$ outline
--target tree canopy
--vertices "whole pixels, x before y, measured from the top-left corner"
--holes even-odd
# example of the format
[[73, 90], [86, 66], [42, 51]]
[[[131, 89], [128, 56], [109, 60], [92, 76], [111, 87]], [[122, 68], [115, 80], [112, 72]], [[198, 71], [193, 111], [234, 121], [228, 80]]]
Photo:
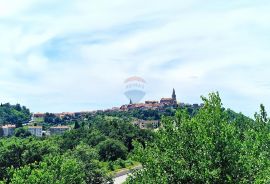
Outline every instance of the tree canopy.
[[29, 109], [28, 109], [24, 106], [19, 105], [21, 104], [12, 105], [8, 103], [5, 104], [1, 104], [0, 107], [0, 125], [9, 124], [15, 124], [17, 128], [22, 126], [22, 124], [27, 123], [29, 122], [31, 118], [31, 114]]
[[261, 106], [261, 112], [255, 115], [256, 121], [239, 114], [232, 118], [230, 112], [225, 110], [222, 106], [221, 100], [218, 93], [211, 93], [208, 98], [203, 97], [204, 106], [194, 117], [190, 117], [186, 110], [182, 110], [177, 112], [174, 118], [163, 118], [162, 123], [163, 127], [157, 132], [155, 141], [147, 142], [145, 148], [137, 142], [135, 147], [136, 159], [142, 163], [143, 169], [137, 172], [129, 178], [128, 183], [143, 183], [147, 184], [156, 183], [214, 183], [270, 183], [269, 173], [270, 169], [270, 152], [269, 148], [270, 144], [270, 131], [269, 120], [263, 106]]

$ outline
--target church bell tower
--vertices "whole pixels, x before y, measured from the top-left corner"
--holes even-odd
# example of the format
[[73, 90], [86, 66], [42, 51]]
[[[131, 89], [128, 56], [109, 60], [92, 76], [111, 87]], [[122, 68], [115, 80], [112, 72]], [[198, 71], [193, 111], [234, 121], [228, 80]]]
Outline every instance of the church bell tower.
[[175, 89], [173, 89], [172, 98], [172, 99], [176, 101], [176, 98]]

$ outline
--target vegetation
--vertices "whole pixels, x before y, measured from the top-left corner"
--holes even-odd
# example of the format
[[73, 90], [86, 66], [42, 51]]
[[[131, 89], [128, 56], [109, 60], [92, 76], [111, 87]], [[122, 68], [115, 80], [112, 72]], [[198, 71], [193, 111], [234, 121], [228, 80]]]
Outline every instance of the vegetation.
[[135, 147], [136, 159], [142, 163], [143, 169], [137, 172], [129, 179], [127, 183], [143, 183], [147, 184], [156, 183], [230, 183], [269, 183], [270, 159], [269, 161], [270, 152], [269, 148], [270, 144], [270, 131], [269, 120], [263, 106], [261, 106], [261, 112], [255, 115], [255, 121], [252, 120], [240, 114], [233, 113], [224, 109], [218, 94], [213, 93], [207, 98], [202, 98], [205, 105], [194, 117], [190, 117], [186, 110], [177, 111], [175, 118], [163, 118], [162, 122], [163, 126], [156, 134], [156, 140], [148, 142], [145, 148], [137, 142]]
[[[34, 137], [23, 127], [17, 128], [13, 137], [0, 139], [0, 184], [10, 184], [36, 183], [40, 184], [55, 183], [60, 184], [71, 183], [111, 183], [113, 174], [123, 168], [130, 168], [136, 164], [141, 163], [143, 168], [129, 177], [127, 183], [149, 184], [184, 183], [222, 183], [238, 183], [242, 184], [251, 183], [270, 183], [270, 149], [270, 120], [263, 105], [260, 108], [260, 112], [255, 114], [254, 120], [231, 110], [223, 107], [218, 93], [211, 93], [208, 98], [202, 97], [205, 105], [201, 108], [187, 107], [178, 109], [168, 108], [161, 110], [136, 110], [125, 112], [99, 112], [95, 114], [87, 114], [80, 116], [59, 118], [52, 114], [47, 113], [44, 120], [39, 120], [36, 124], [44, 123], [47, 127], [59, 124], [65, 124], [74, 125], [74, 129], [58, 136], [38, 138]], [[5, 104], [0, 107], [0, 119], [18, 125], [28, 121], [31, 115], [25, 107], [15, 106]], [[134, 119], [161, 120], [161, 127], [156, 131], [139, 129], [130, 123]]]
[[0, 125], [11, 124], [15, 124], [17, 128], [18, 127], [22, 127], [22, 124], [27, 123], [29, 122], [31, 118], [31, 114], [29, 110], [24, 106], [19, 105], [21, 104], [11, 105], [8, 103], [5, 104], [1, 104], [0, 107]]
[[22, 128], [17, 128], [14, 137], [0, 139], [0, 183], [10, 183], [14, 184], [33, 183], [57, 183], [61, 184], [72, 183], [111, 183], [111, 173], [117, 169], [128, 167], [135, 163], [130, 158], [133, 140], [139, 141], [143, 144], [147, 141], [153, 140], [154, 134], [150, 131], [146, 130], [142, 130], [125, 121], [120, 118], [99, 117], [99, 121], [94, 122], [86, 121], [77, 122], [76, 128], [62, 135], [49, 137], [39, 138], [32, 137], [26, 129]]
[[99, 154], [101, 158], [102, 159], [106, 161], [114, 161], [120, 158], [121, 159], [126, 159], [127, 155], [127, 149], [123, 143], [117, 140], [108, 139], [108, 140], [102, 142], [98, 145], [99, 149]]

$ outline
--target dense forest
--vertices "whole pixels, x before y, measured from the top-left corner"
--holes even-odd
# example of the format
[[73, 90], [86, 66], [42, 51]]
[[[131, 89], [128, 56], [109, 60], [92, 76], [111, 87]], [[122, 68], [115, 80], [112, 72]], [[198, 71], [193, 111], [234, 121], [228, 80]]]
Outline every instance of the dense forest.
[[133, 148], [132, 142], [135, 140], [139, 142], [143, 145], [147, 142], [154, 139], [154, 133], [148, 130], [142, 130], [119, 118], [102, 118], [93, 125], [87, 122], [79, 123], [78, 127], [62, 135], [42, 138], [38, 138], [30, 136], [13, 137], [0, 139], [0, 177], [1, 183], [11, 183], [15, 184], [32, 183], [55, 183], [64, 184], [93, 183], [107, 183], [112, 181], [113, 172], [118, 169], [131, 167], [137, 164], [139, 164], [130, 158]]

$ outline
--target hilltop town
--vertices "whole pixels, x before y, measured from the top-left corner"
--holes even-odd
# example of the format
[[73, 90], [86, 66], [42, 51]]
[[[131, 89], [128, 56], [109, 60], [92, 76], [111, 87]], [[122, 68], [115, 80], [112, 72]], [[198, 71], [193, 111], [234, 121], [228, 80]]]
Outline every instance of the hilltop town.
[[[130, 117], [129, 121], [134, 125], [142, 129], [155, 129], [159, 127], [160, 123], [161, 115], [173, 115], [177, 108], [186, 108], [190, 110], [190, 114], [199, 109], [204, 105], [202, 104], [193, 104], [179, 103], [177, 100], [175, 89], [173, 89], [171, 97], [167, 98], [162, 98], [158, 101], [148, 100], [143, 103], [134, 103], [130, 100], [130, 104], [123, 105], [120, 107], [114, 107], [110, 109], [90, 111], [74, 112], [50, 113], [33, 113], [30, 121], [23, 124], [27, 129], [28, 133], [38, 137], [46, 136], [63, 134], [64, 132], [74, 128], [75, 124], [79, 122], [79, 121], [88, 120], [96, 116], [102, 115], [103, 116], [120, 116]], [[17, 125], [6, 123], [0, 128], [3, 132], [3, 136], [11, 136], [15, 134], [15, 129], [21, 127]]]
[[[143, 103], [132, 103], [132, 101], [131, 100], [129, 104], [123, 105], [120, 107], [114, 107], [110, 109], [100, 110], [89, 111], [73, 112], [71, 112], [53, 113], [56, 117], [62, 118], [66, 116], [76, 116], [74, 117], [81, 116], [87, 114], [94, 114], [104, 112], [112, 112], [125, 111], [129, 111], [138, 109], [143, 110], [163, 110], [170, 107], [172, 108], [176, 108], [180, 107], [181, 108], [188, 107], [195, 108], [199, 108], [203, 106], [203, 104], [195, 104], [183, 103], [179, 103], [176, 96], [175, 89], [173, 89], [172, 96], [168, 98], [161, 98], [160, 101], [150, 100], [148, 100]], [[35, 118], [44, 118], [44, 117], [46, 113], [34, 113], [33, 116]]]

